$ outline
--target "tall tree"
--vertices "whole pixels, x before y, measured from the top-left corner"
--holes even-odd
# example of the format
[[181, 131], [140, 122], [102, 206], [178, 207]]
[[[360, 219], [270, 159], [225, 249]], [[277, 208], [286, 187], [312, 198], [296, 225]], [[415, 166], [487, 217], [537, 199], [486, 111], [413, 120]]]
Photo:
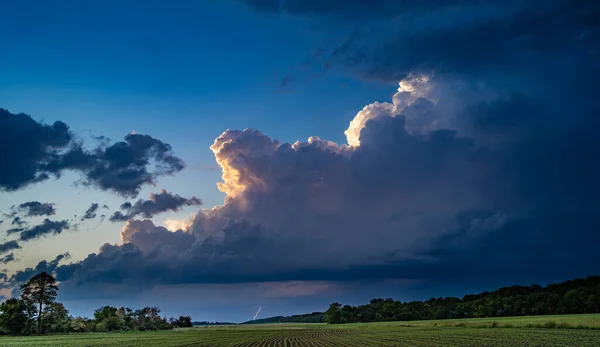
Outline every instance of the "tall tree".
[[56, 279], [51, 275], [45, 272], [41, 272], [41, 273], [33, 277], [25, 284], [21, 288], [21, 296], [22, 300], [29, 304], [34, 304], [38, 307], [37, 314], [38, 329], [39, 333], [43, 333], [42, 322], [42, 317], [44, 305], [49, 305], [53, 303], [57, 295], [58, 287], [56, 283]]

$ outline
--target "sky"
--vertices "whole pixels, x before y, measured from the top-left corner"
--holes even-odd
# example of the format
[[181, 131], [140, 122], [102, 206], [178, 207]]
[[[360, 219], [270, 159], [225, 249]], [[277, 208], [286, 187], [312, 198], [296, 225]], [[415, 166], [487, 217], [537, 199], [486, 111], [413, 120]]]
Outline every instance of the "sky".
[[251, 319], [260, 306], [262, 317], [326, 310], [329, 303], [362, 304], [375, 297], [416, 300], [478, 292], [512, 284], [550, 283], [599, 273], [600, 211], [600, 145], [597, 90], [600, 78], [598, 4], [581, 0], [519, 1], [479, 0], [428, 1], [360, 0], [84, 1], [59, 0], [50, 2], [5, 1], [0, 29], [0, 265], [0, 296], [18, 296], [18, 286], [40, 271], [52, 273], [60, 283], [59, 299], [75, 315], [90, 316], [99, 306], [159, 306], [165, 315], [188, 314], [195, 320], [240, 322]]

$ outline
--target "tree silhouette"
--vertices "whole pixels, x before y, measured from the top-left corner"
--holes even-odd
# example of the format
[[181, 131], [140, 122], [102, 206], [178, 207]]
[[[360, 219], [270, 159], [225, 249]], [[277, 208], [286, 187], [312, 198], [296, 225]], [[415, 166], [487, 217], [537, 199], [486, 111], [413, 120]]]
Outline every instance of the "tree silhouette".
[[42, 316], [44, 307], [53, 303], [57, 295], [58, 287], [56, 283], [56, 279], [51, 275], [45, 272], [41, 272], [41, 273], [33, 277], [25, 284], [21, 288], [21, 299], [28, 304], [35, 304], [37, 309], [37, 320], [39, 333], [43, 333], [42, 320]]

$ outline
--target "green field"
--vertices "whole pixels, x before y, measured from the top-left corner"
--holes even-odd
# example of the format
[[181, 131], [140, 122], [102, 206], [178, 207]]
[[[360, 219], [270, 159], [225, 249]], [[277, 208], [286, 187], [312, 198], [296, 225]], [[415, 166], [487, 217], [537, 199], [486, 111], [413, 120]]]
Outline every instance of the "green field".
[[198, 327], [169, 331], [147, 332], [99, 333], [43, 336], [19, 337], [0, 336], [0, 346], [165, 346], [258, 346], [262, 347], [323, 346], [491, 346], [592, 346], [596, 347], [600, 345], [600, 314], [582, 315], [543, 316], [399, 322], [349, 324], [345, 325], [301, 324], [275, 324], [208, 327]]

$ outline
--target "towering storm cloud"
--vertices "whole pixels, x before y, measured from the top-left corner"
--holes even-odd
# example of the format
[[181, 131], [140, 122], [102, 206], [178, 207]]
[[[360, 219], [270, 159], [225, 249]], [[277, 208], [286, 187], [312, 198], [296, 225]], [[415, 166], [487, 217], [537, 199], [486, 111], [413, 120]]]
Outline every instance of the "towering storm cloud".
[[125, 141], [117, 142], [109, 146], [104, 145], [91, 150], [85, 149], [74, 137], [65, 123], [58, 121], [51, 125], [39, 123], [26, 114], [13, 114], [4, 109], [0, 109], [0, 190], [13, 191], [34, 183], [49, 179], [51, 175], [59, 177], [64, 170], [73, 170], [81, 172], [84, 176], [83, 183], [105, 190], [110, 190], [124, 196], [135, 197], [143, 185], [154, 183], [159, 176], [170, 175], [182, 170], [185, 166], [182, 160], [173, 154], [170, 145], [148, 135], [129, 134], [125, 137]]
[[[598, 260], [592, 246], [598, 237], [593, 231], [600, 225], [595, 216], [598, 209], [593, 192], [599, 192], [595, 178], [600, 169], [581, 159], [597, 157], [600, 146], [590, 146], [597, 138], [584, 118], [563, 129], [547, 128], [544, 123], [551, 117], [561, 117], [560, 113], [539, 106], [539, 102], [515, 96], [488, 99], [487, 91], [480, 97], [463, 99], [444, 83], [419, 75], [403, 80], [391, 103], [374, 103], [359, 112], [346, 131], [348, 143], [341, 145], [312, 136], [307, 142], [281, 143], [251, 129], [225, 131], [211, 147], [224, 173], [219, 189], [227, 194], [224, 205], [200, 211], [184, 230], [171, 232], [148, 221], [129, 221], [121, 233], [123, 245], [106, 245], [83, 261], [57, 267], [62, 280], [75, 279], [78, 283], [99, 282], [175, 283], [268, 281], [273, 280], [344, 280], [396, 278], [439, 278], [460, 270], [462, 277], [474, 272], [481, 276], [499, 276], [530, 271], [544, 271], [539, 267], [551, 264], [554, 273], [566, 270], [568, 263], [589, 271]], [[576, 131], [582, 137], [575, 142], [573, 137], [557, 135]], [[477, 264], [461, 270], [462, 266], [476, 258]], [[489, 266], [500, 261], [504, 267], [495, 269]], [[503, 249], [512, 243], [510, 257]], [[456, 104], [451, 108], [446, 107], [451, 100]], [[532, 252], [536, 253], [536, 260], [529, 259]], [[152, 278], [144, 276], [152, 269]], [[559, 247], [561, 258], [554, 253]]]
[[210, 147], [223, 174], [218, 187], [226, 195], [223, 205], [199, 211], [191, 220], [180, 223], [181, 229], [173, 232], [148, 220], [133, 220], [134, 216], [150, 217], [174, 201], [154, 199], [123, 204], [124, 213], [112, 217], [128, 221], [121, 232], [121, 245], [106, 244], [83, 260], [54, 267], [58, 280], [73, 283], [127, 283], [139, 285], [297, 280], [343, 280], [500, 278], [573, 276], [574, 267], [584, 275], [597, 271], [600, 218], [600, 166], [599, 105], [594, 91], [600, 90], [599, 28], [596, 20], [600, 5], [585, 1], [498, 2], [499, 9], [479, 1], [423, 2], [372, 1], [364, 17], [365, 1], [274, 1], [275, 10], [267, 2], [245, 1], [275, 15], [301, 15], [308, 20], [319, 20], [326, 36], [339, 22], [362, 25], [357, 35], [344, 39], [330, 54], [331, 64], [364, 77], [399, 81], [398, 91], [386, 102], [375, 102], [358, 111], [345, 130], [346, 144], [315, 137], [293, 143], [280, 142], [254, 129], [224, 131]]

